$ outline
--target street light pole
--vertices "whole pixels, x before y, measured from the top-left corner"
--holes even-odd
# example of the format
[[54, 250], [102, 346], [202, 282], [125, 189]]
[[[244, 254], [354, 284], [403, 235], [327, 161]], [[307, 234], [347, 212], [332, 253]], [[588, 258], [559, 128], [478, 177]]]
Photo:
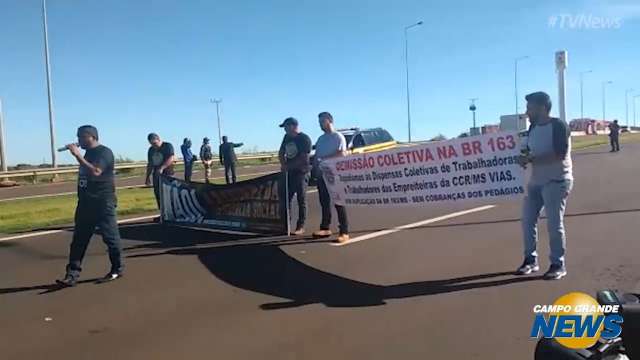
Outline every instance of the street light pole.
[[405, 57], [406, 79], [406, 87], [407, 109], [408, 135], [408, 141], [410, 142], [412, 141], [411, 132], [411, 123], [410, 100], [409, 74], [408, 55], [408, 29], [424, 24], [420, 21], [416, 23], [408, 26], [404, 27], [405, 47]]
[[2, 103], [2, 99], [0, 99], [0, 163], [2, 172], [7, 172], [8, 168], [6, 157], [6, 149], [5, 136], [4, 121]]
[[603, 121], [606, 121], [606, 85], [611, 84], [612, 84], [612, 81], [604, 81], [602, 84], [602, 105]]
[[222, 99], [210, 99], [211, 104], [212, 103], [215, 103], [216, 105], [217, 123], [218, 127], [219, 143], [222, 144], [221, 125], [219, 109], [219, 105], [222, 101]]
[[629, 100], [628, 96], [629, 94], [634, 92], [634, 89], [630, 88], [625, 90], [625, 98], [626, 122], [627, 127], [629, 127], [629, 107], [628, 100]]
[[519, 109], [518, 100], [519, 102], [518, 93], [518, 62], [529, 58], [529, 56], [523, 56], [516, 58], [514, 61], [514, 77], [515, 97], [515, 114], [518, 118], [519, 114]]
[[580, 95], [581, 119], [584, 119], [584, 103], [583, 92], [584, 76], [585, 74], [592, 73], [592, 70], [590, 70], [586, 71], [580, 72]]
[[633, 117], [634, 121], [633, 122], [635, 128], [637, 126], [636, 121], [636, 99], [640, 98], [640, 95], [636, 95], [632, 97], [633, 105]]
[[477, 98], [474, 98], [470, 99], [471, 103], [469, 107], [469, 109], [472, 113], [473, 122], [472, 133], [471, 135], [478, 135], [479, 133], [479, 131], [477, 131], [476, 120], [476, 112], [477, 106], [476, 108], [475, 101], [479, 99]]
[[46, 0], [43, 0], [42, 4], [43, 20], [44, 44], [44, 51], [46, 67], [47, 94], [48, 96], [48, 109], [49, 119], [52, 165], [53, 169], [57, 167], [57, 163], [55, 143], [55, 134], [54, 117], [52, 93], [51, 72], [49, 56], [48, 31], [46, 4]]

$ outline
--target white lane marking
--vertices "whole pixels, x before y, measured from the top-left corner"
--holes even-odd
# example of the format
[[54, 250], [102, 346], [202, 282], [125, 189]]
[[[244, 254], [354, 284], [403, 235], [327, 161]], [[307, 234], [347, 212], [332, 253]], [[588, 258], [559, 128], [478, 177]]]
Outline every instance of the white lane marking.
[[[6, 241], [15, 240], [26, 238], [61, 233], [68, 230], [49, 230], [47, 231], [42, 231], [34, 232], [13, 236], [8, 237], [0, 238], [0, 242]], [[158, 217], [160, 215], [151, 215], [147, 216], [132, 218], [125, 219], [118, 221], [118, 224], [123, 224], [140, 221], [147, 220]]]
[[433, 223], [457, 217], [477, 212], [488, 210], [495, 207], [495, 205], [488, 205], [484, 206], [478, 207], [462, 211], [456, 212], [441, 216], [413, 223], [400, 226], [385, 230], [375, 232], [350, 239], [348, 242], [342, 243], [331, 243], [332, 246], [343, 246], [352, 244], [358, 242], [392, 234], [397, 232], [414, 228]]
[[63, 232], [62, 230], [52, 230], [48, 231], [42, 231], [36, 232], [20, 235], [2, 238], [0, 238], [0, 242], [6, 241], [15, 240], [32, 237], [39, 236], [47, 235], [51, 234], [55, 234]]
[[[47, 231], [42, 231], [34, 232], [13, 236], [8, 237], [0, 238], [0, 242], [7, 241], [16, 240], [20, 239], [40, 236], [61, 233], [67, 230], [49, 230]], [[147, 216], [125, 219], [118, 221], [118, 224], [125, 224], [139, 221], [152, 219], [160, 215], [151, 215]], [[312, 193], [317, 192], [317, 188], [313, 190], [308, 190], [307, 193]], [[236, 232], [228, 231], [232, 233], [243, 234], [254, 234], [252, 233], [248, 233]], [[215, 229], [206, 229], [210, 231], [212, 230], [219, 231]], [[225, 230], [220, 230], [220, 232], [225, 232]]]

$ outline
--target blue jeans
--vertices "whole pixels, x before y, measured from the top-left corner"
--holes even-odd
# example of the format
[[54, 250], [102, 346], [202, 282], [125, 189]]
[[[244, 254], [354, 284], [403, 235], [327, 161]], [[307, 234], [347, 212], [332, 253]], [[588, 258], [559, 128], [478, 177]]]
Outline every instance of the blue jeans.
[[534, 184], [529, 184], [527, 188], [527, 195], [524, 200], [522, 215], [522, 226], [524, 242], [524, 252], [525, 260], [529, 262], [537, 261], [538, 254], [536, 249], [538, 236], [538, 229], [537, 224], [541, 211], [544, 205], [547, 220], [548, 234], [550, 242], [550, 260], [553, 265], [565, 266], [566, 237], [563, 220], [568, 196], [573, 186], [573, 180], [562, 180], [560, 181], [552, 181], [542, 185]]

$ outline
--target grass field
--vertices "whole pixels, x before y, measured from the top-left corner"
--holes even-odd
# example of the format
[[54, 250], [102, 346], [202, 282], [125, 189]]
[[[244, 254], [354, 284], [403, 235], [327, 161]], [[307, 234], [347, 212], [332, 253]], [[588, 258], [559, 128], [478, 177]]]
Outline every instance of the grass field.
[[[8, 234], [29, 231], [48, 227], [72, 224], [77, 200], [76, 195], [62, 195], [51, 197], [0, 202], [0, 233]], [[157, 213], [157, 208], [152, 188], [136, 188], [134, 189], [123, 189], [117, 191], [118, 201], [118, 215], [121, 216]], [[225, 181], [217, 178], [213, 183], [222, 183]], [[238, 180], [244, 180], [251, 177], [240, 176]]]
[[[610, 140], [608, 135], [597, 135], [593, 136], [576, 136], [572, 137], [572, 149], [577, 150], [591, 147], [604, 145], [608, 145]], [[625, 133], [620, 136], [620, 144], [629, 143], [634, 143], [640, 142], [640, 133]]]

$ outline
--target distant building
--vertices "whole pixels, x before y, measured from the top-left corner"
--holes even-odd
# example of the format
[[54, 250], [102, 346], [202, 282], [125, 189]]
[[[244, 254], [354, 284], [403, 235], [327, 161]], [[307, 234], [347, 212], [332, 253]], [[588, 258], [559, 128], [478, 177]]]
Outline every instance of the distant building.
[[571, 131], [581, 131], [588, 135], [600, 133], [605, 133], [608, 131], [609, 121], [598, 120], [594, 119], [586, 118], [572, 119], [569, 124]]
[[500, 117], [500, 127], [499, 125], [501, 131], [515, 131], [519, 132], [527, 130], [529, 126], [529, 117], [525, 114], [516, 114], [512, 115], [504, 115]]
[[492, 124], [490, 125], [486, 125], [482, 126], [481, 131], [482, 134], [489, 134], [496, 133], [500, 132], [500, 125], [496, 124]]

